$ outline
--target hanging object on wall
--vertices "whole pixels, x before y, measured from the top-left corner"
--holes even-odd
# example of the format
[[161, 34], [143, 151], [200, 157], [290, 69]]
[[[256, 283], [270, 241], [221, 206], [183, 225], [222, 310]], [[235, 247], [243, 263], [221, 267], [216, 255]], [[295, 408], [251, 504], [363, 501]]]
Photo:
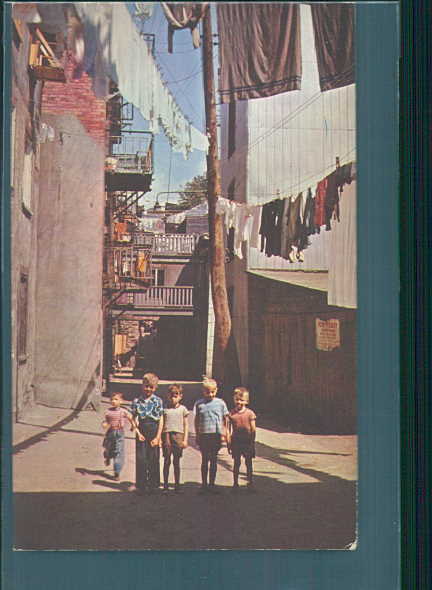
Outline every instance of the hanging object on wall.
[[340, 321], [337, 319], [322, 320], [317, 317], [315, 321], [316, 341], [316, 346], [317, 350], [326, 351], [331, 351], [341, 346], [340, 335]]

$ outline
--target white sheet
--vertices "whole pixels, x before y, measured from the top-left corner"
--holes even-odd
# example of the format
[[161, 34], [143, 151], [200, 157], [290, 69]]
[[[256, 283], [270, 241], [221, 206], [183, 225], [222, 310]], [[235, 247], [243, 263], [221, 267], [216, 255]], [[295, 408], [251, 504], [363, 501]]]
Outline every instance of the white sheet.
[[150, 122], [150, 130], [157, 134], [162, 129], [174, 150], [182, 153], [186, 158], [193, 149], [208, 151], [208, 138], [189, 123], [167, 87], [163, 83], [155, 61], [147, 44], [139, 34], [124, 3], [77, 2], [75, 8], [84, 25], [87, 61], [91, 59], [95, 84], [95, 90], [101, 94], [107, 94], [105, 85], [100, 83], [107, 75], [117, 84], [123, 97], [139, 109], [143, 117]]
[[329, 252], [330, 258], [328, 276], [328, 304], [349, 308], [357, 308], [357, 251], [356, 228], [356, 180], [349, 185], [344, 185], [340, 201], [340, 223], [332, 222], [332, 228], [330, 232], [330, 248]]

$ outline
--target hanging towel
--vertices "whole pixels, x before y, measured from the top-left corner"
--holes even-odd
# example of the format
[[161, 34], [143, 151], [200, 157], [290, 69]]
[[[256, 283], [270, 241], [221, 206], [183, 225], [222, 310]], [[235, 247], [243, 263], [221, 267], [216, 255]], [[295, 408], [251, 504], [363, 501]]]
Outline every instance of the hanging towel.
[[168, 21], [168, 52], [173, 54], [173, 39], [174, 31], [186, 28], [191, 29], [192, 40], [194, 48], [200, 47], [200, 37], [198, 24], [203, 17], [208, 6], [208, 2], [198, 3], [173, 3], [161, 2], [164, 13]]
[[353, 84], [355, 80], [354, 69], [354, 4], [342, 3], [312, 3], [311, 7], [321, 91], [325, 91]]
[[261, 221], [262, 207], [260, 206], [253, 206], [252, 209], [252, 220], [250, 224], [250, 228], [249, 241], [250, 247], [255, 248], [259, 248], [259, 230]]
[[301, 73], [300, 5], [293, 3], [252, 3], [232, 3], [217, 3], [220, 63], [220, 77], [219, 90], [222, 103], [228, 103], [233, 101], [272, 96], [283, 92], [300, 89]]
[[315, 205], [314, 220], [315, 226], [317, 233], [320, 233], [320, 227], [325, 224], [325, 200], [328, 182], [328, 178], [326, 177], [317, 184], [315, 196]]
[[237, 204], [236, 209], [234, 223], [235, 232], [234, 243], [234, 255], [241, 259], [243, 258], [242, 249], [242, 245], [245, 240], [247, 240], [248, 234], [248, 227], [249, 221], [251, 217], [248, 206], [244, 204]]
[[340, 223], [334, 225], [331, 232], [323, 234], [328, 236], [329, 240], [331, 265], [329, 265], [328, 282], [328, 305], [332, 305], [349, 308], [357, 308], [357, 263], [356, 232], [357, 228], [356, 217], [356, 181], [345, 187], [340, 202]]
[[351, 183], [351, 171], [352, 165], [349, 163], [337, 169], [327, 177], [327, 187], [325, 196], [324, 207], [326, 230], [331, 230], [331, 222], [332, 216], [340, 222], [339, 202], [340, 194], [343, 190], [343, 185]]
[[136, 263], [136, 267], [137, 275], [140, 276], [145, 276], [146, 271], [147, 267], [147, 261], [144, 253], [143, 252], [139, 252], [137, 256]]

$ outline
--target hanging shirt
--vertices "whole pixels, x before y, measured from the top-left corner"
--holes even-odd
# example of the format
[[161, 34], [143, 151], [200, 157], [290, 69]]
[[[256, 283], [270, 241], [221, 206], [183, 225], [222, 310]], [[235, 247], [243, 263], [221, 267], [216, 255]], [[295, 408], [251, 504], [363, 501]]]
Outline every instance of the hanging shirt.
[[340, 220], [339, 209], [339, 202], [340, 194], [343, 190], [343, 185], [347, 183], [351, 183], [351, 170], [352, 166], [350, 162], [338, 168], [331, 174], [327, 177], [328, 181], [325, 197], [324, 206], [326, 230], [331, 230], [331, 220], [333, 215], [338, 222]]
[[328, 182], [328, 177], [326, 177], [317, 184], [315, 196], [315, 204], [314, 221], [318, 234], [320, 231], [320, 227], [325, 224], [325, 200]]
[[301, 221], [300, 214], [302, 199], [302, 193], [299, 193], [295, 200], [290, 204], [289, 213], [287, 218], [284, 248], [281, 251], [281, 256], [291, 261], [293, 261], [290, 256], [294, 245], [296, 247], [299, 237]]
[[264, 243], [266, 256], [280, 255], [281, 223], [281, 219], [283, 212], [284, 202], [280, 199], [276, 199], [266, 204], [263, 207], [260, 230], [261, 238], [261, 251], [264, 251]]

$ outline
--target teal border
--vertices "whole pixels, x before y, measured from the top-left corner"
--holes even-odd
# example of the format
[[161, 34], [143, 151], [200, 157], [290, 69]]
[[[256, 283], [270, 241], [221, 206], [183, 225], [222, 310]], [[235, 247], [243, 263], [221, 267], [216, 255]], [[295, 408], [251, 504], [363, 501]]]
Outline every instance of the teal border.
[[[7, 549], [11, 545], [10, 449], [10, 367], [8, 361], [10, 335], [8, 270], [10, 266], [9, 229], [9, 204], [5, 198], [2, 204], [2, 357], [3, 379], [3, 477], [3, 587], [7, 590], [45, 590], [108, 589], [116, 587], [153, 589], [176, 588], [230, 589], [235, 588], [286, 590], [336, 590], [391, 590], [400, 587], [399, 512], [399, 319], [398, 190], [398, 71], [399, 35], [397, 3], [357, 3], [357, 66], [359, 218], [359, 415], [360, 456], [359, 504], [359, 548], [355, 551], [292, 551], [222, 552], [13, 552]], [[4, 113], [9, 109], [10, 67], [6, 58], [4, 64]], [[3, 195], [7, 194], [8, 174], [4, 166]], [[7, 130], [5, 125], [3, 137], [4, 153], [8, 153]], [[4, 32], [5, 47], [10, 44], [10, 34], [6, 26]], [[4, 5], [5, 15], [10, 16], [10, 5]]]

